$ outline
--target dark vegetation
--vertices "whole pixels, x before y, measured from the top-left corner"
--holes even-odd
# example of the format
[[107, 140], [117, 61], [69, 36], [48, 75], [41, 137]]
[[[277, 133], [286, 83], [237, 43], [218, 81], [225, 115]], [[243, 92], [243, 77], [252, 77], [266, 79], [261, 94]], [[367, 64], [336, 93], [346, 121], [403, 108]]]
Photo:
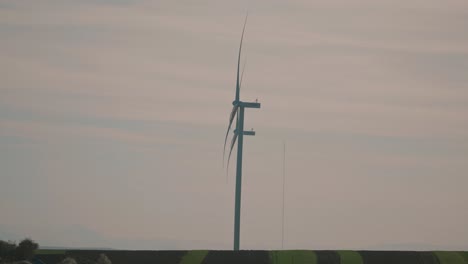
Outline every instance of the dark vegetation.
[[167, 264], [176, 263], [180, 263], [181, 259], [188, 251], [136, 251], [114, 250], [70, 250], [66, 251], [66, 255], [75, 259], [78, 264], [94, 264], [94, 262], [89, 262], [98, 258], [100, 254], [104, 254], [111, 260], [113, 264], [129, 264], [133, 263], [144, 264], [167, 263]]
[[6, 263], [10, 262], [28, 260], [32, 259], [39, 245], [31, 239], [27, 238], [22, 240], [17, 246], [15, 242], [0, 240], [0, 263]]
[[196, 250], [188, 251], [140, 251], [118, 250], [58, 250], [38, 249], [38, 244], [30, 239], [24, 239], [18, 245], [14, 242], [0, 240], [0, 264], [20, 263], [59, 264], [149, 264], [226, 264], [312, 264], [468, 264], [468, 252], [442, 251], [428, 251], [424, 252], [416, 251], [340, 251], [322, 250], [318, 251], [302, 250], [260, 251], [262, 250], [222, 251]]
[[246, 250], [241, 251], [209, 251], [205, 258], [200, 264], [215, 264], [219, 263], [232, 264], [269, 264], [269, 256], [268, 251]]
[[440, 262], [436, 255], [431, 252], [423, 252], [401, 251], [359, 251], [364, 263], [371, 263], [390, 264], [394, 263], [405, 264], [436, 264], [443, 263], [445, 262]]
[[200, 250], [190, 251], [133, 251], [117, 250], [113, 251], [91, 250], [70, 250], [61, 255], [53, 254], [44, 255], [45, 251], [37, 255], [45, 264], [54, 264], [59, 263], [62, 258], [69, 257], [74, 258], [77, 264], [82, 264], [95, 263], [93, 260], [97, 259], [100, 254], [104, 253], [111, 259], [113, 264], [151, 263], [156, 264], [160, 263], [167, 264], [468, 264], [468, 252], [441, 251], [431, 252], [401, 251], [325, 251], [299, 250], [270, 251], [248, 250], [244, 250], [236, 252], [232, 251], [204, 251]]
[[322, 250], [320, 251], [315, 251], [315, 252], [317, 256], [317, 262], [321, 264], [339, 264], [341, 263], [340, 256], [337, 251], [326, 250]]

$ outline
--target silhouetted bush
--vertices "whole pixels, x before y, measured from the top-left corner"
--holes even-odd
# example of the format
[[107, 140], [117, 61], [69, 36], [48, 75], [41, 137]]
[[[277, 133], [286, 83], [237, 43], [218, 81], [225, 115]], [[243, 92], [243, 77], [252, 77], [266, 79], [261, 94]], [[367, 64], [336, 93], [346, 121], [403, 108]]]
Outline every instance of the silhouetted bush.
[[15, 253], [17, 261], [18, 260], [31, 260], [39, 246], [36, 242], [29, 238], [26, 238], [20, 242], [16, 248]]
[[16, 247], [17, 247], [15, 243], [13, 242], [7, 241], [9, 242], [0, 240], [0, 263], [4, 261], [12, 260], [14, 259], [15, 251]]

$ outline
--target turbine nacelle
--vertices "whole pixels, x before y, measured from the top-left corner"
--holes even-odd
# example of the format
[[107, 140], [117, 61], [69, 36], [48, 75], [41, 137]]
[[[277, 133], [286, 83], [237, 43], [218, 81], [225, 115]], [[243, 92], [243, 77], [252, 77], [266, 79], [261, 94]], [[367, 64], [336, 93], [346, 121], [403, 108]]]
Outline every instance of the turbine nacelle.
[[260, 108], [261, 106], [261, 104], [257, 102], [243, 102], [241, 101], [238, 103], [240, 107], [249, 108]]
[[[242, 134], [244, 135], [251, 136], [255, 136], [256, 132], [252, 129], [252, 130], [245, 131], [245, 129]], [[233, 133], [237, 135], [240, 134], [236, 128], [233, 132]]]
[[[229, 132], [231, 128], [231, 126], [233, 122], [236, 117], [236, 115], [239, 120], [239, 116], [238, 111], [242, 111], [243, 112], [245, 108], [260, 108], [262, 104], [260, 104], [257, 99], [255, 102], [243, 102], [239, 100], [234, 100], [232, 104], [233, 104], [233, 108], [230, 115], [228, 128], [225, 137], [224, 147], [223, 154], [223, 165], [224, 163], [225, 157], [224, 157], [226, 150], [226, 145]], [[233, 148], [239, 134], [235, 132], [234, 132], [234, 136], [231, 141], [231, 145], [230, 147], [228, 159], [228, 168], [229, 166], [229, 162]], [[245, 132], [241, 135], [255, 135], [255, 133], [252, 129], [252, 131], [243, 131]], [[237, 119], [236, 124], [236, 128], [234, 131], [237, 131], [238, 125], [238, 121]], [[242, 117], [241, 123], [243, 124], [243, 119]]]
[[261, 104], [257, 102], [259, 101], [253, 102], [248, 102], [238, 101], [236, 100], [232, 102], [232, 105], [236, 107], [237, 105], [237, 107], [254, 108], [260, 108]]
[[238, 106], [248, 108], [260, 108], [260, 103], [258, 101], [254, 102], [248, 102], [236, 101], [232, 101], [232, 105], [234, 106]]

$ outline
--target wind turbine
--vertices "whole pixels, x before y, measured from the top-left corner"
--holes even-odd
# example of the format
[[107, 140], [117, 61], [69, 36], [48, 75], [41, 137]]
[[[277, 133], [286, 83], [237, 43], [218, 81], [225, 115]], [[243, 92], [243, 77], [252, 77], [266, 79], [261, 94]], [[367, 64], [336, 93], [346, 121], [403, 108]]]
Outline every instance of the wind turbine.
[[236, 88], [235, 99], [233, 102], [233, 107], [229, 119], [229, 123], [225, 138], [223, 156], [223, 162], [226, 149], [227, 136], [228, 137], [234, 118], [236, 118], [236, 126], [233, 137], [231, 141], [227, 168], [229, 168], [229, 162], [231, 154], [237, 139], [237, 160], [236, 175], [235, 198], [234, 234], [234, 250], [239, 250], [240, 232], [241, 195], [242, 179], [242, 165], [243, 143], [243, 135], [254, 136], [256, 131], [244, 131], [244, 112], [245, 108], [260, 108], [260, 103], [256, 102], [244, 102], [240, 100], [240, 91], [243, 74], [239, 77], [241, 54], [243, 38], [247, 20], [247, 16], [246, 16], [240, 42], [238, 56], [237, 73]]

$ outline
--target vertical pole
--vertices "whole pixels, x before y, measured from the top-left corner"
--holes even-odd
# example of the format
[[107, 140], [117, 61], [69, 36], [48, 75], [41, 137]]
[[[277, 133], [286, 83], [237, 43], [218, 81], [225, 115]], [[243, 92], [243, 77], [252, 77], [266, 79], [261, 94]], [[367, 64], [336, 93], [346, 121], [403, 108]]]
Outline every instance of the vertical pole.
[[281, 249], [284, 249], [284, 218], [285, 198], [285, 162], [286, 144], [284, 140], [283, 143], [283, 183], [282, 196], [283, 194], [282, 201], [282, 234]]
[[240, 234], [240, 224], [241, 202], [241, 198], [242, 176], [242, 161], [243, 143], [244, 121], [244, 107], [240, 105], [239, 114], [239, 123], [237, 129], [238, 137], [237, 160], [236, 178], [235, 201], [235, 208], [234, 231], [234, 249], [235, 251], [239, 250]]

